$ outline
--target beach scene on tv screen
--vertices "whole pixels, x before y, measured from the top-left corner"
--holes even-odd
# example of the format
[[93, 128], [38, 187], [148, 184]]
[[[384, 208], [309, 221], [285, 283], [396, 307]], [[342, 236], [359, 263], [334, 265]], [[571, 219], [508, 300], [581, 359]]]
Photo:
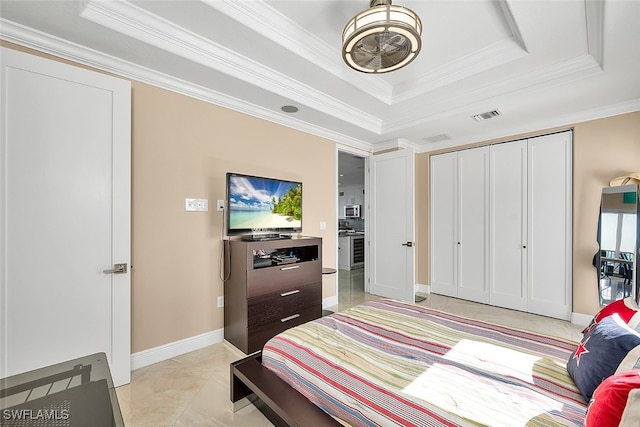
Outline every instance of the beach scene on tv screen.
[[232, 176], [230, 180], [229, 199], [229, 221], [230, 229], [301, 229], [302, 190], [300, 184], [269, 179], [239, 176]]

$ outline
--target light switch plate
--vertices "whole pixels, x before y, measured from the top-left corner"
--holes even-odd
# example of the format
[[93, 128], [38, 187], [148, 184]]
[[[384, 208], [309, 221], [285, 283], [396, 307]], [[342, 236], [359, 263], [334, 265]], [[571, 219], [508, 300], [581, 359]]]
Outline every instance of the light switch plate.
[[208, 199], [198, 199], [188, 198], [186, 199], [185, 200], [185, 210], [188, 211], [208, 211]]

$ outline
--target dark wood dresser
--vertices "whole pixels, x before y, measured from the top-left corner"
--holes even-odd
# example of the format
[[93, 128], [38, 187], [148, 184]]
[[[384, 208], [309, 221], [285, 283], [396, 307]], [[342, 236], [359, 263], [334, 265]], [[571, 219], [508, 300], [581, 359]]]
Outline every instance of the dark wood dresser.
[[224, 338], [246, 354], [257, 352], [272, 337], [289, 328], [320, 317], [322, 313], [322, 238], [306, 237], [293, 239], [254, 241], [233, 240], [225, 242], [225, 254], [227, 279], [224, 284]]

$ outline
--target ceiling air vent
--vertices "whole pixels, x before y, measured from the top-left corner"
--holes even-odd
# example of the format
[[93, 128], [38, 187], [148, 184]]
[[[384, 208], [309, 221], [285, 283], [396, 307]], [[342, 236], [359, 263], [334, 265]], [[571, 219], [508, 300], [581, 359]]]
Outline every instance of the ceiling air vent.
[[424, 141], [428, 143], [433, 143], [445, 141], [451, 139], [448, 135], [444, 134], [439, 134], [432, 136], [423, 138]]
[[479, 121], [487, 120], [501, 115], [500, 111], [496, 110], [491, 111], [478, 114], [471, 116], [474, 120]]

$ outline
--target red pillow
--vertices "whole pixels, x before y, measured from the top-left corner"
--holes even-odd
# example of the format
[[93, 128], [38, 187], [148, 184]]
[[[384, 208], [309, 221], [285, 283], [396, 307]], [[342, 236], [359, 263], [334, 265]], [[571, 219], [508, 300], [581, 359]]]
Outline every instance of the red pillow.
[[596, 389], [590, 402], [588, 407], [584, 425], [586, 427], [633, 426], [640, 425], [640, 369], [636, 369], [615, 374], [605, 379]]
[[620, 315], [621, 319], [633, 329], [640, 332], [640, 309], [631, 296], [623, 299], [617, 300], [603, 307], [594, 317], [590, 324], [583, 331], [585, 334], [591, 330], [595, 325], [597, 323], [603, 319], [616, 313]]

